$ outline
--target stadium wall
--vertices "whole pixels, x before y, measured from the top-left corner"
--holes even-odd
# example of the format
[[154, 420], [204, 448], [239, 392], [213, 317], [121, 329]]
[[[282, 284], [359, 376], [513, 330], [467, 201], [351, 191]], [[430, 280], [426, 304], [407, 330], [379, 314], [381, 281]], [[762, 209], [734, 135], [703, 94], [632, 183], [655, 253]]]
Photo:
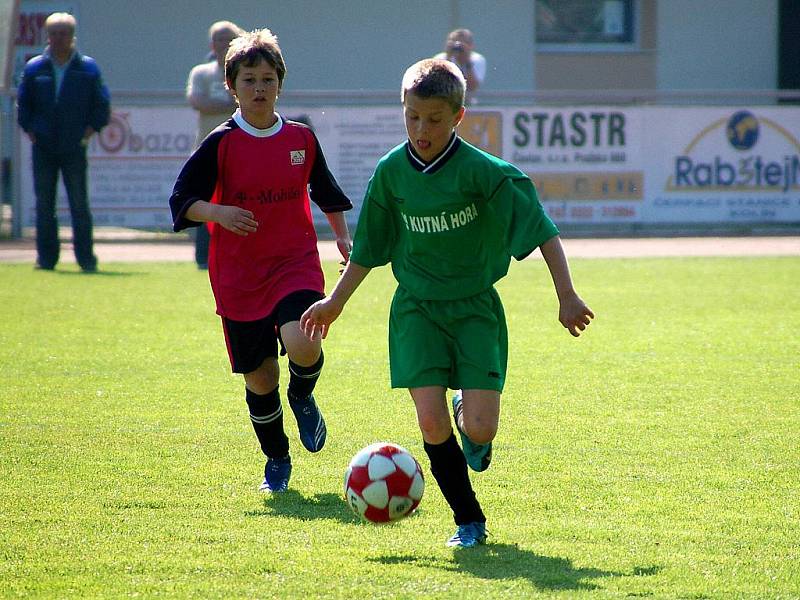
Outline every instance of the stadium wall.
[[21, 0], [21, 13], [25, 18], [23, 39], [30, 44], [19, 50], [17, 72], [26, 57], [40, 50], [44, 39], [39, 29], [47, 13], [66, 9], [79, 17], [79, 47], [99, 60], [112, 91], [182, 91], [190, 68], [207, 57], [207, 28], [215, 20], [230, 19], [249, 29], [270, 26], [280, 38], [289, 66], [288, 90], [395, 90], [405, 66], [441, 50], [446, 32], [459, 25], [475, 31], [478, 49], [488, 57], [489, 70], [484, 86], [485, 91], [633, 89], [775, 89], [777, 76], [778, 0], [703, 0], [637, 1], [636, 45], [627, 51], [537, 51], [534, 0], [506, 0], [488, 5], [480, 0], [377, 2], [366, 0], [296, 0], [292, 2], [256, 2], [241, 0], [213, 3], [178, 0], [170, 2], [115, 0]]
[[458, 25], [475, 29], [481, 51], [491, 58], [490, 84], [497, 89], [529, 89], [533, 87], [533, 3], [519, 0], [507, 0], [487, 18], [485, 4], [474, 0], [455, 0], [448, 2], [409, 0], [399, 2], [295, 0], [291, 2], [256, 2], [241, 0], [213, 3], [180, 0], [169, 2], [114, 0], [82, 0], [39, 2], [23, 0], [22, 8], [50, 10], [61, 4], [79, 14], [79, 45], [100, 62], [111, 90], [182, 90], [191, 66], [203, 61], [208, 51], [208, 26], [216, 20], [229, 19], [248, 29], [270, 27], [278, 36], [287, 60], [289, 75], [286, 85], [293, 89], [395, 89], [404, 69], [413, 62], [441, 51], [447, 31]]
[[657, 85], [659, 89], [777, 89], [778, 57], [778, 0], [718, 0], [711, 2], [698, 2], [694, 0], [671, 0], [658, 2]]

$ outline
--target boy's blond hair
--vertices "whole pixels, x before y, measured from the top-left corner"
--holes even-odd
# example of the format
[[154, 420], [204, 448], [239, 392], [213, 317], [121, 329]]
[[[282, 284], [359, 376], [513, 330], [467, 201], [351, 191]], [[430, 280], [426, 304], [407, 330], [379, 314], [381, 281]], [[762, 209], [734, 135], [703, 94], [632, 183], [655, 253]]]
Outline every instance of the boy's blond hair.
[[225, 77], [229, 88], [233, 89], [236, 76], [242, 66], [252, 67], [264, 60], [276, 70], [278, 77], [279, 89], [286, 75], [286, 67], [277, 38], [269, 29], [260, 29], [249, 32], [245, 32], [231, 42], [225, 58]]
[[405, 101], [406, 94], [411, 93], [421, 98], [439, 98], [446, 101], [456, 112], [464, 106], [466, 89], [466, 82], [459, 68], [450, 61], [438, 59], [424, 59], [416, 63], [407, 69], [402, 80], [401, 101]]
[[71, 29], [72, 33], [75, 33], [77, 22], [74, 16], [65, 12], [56, 12], [49, 15], [46, 19], [44, 25], [45, 31], [49, 31], [50, 28], [57, 25], [64, 25]]

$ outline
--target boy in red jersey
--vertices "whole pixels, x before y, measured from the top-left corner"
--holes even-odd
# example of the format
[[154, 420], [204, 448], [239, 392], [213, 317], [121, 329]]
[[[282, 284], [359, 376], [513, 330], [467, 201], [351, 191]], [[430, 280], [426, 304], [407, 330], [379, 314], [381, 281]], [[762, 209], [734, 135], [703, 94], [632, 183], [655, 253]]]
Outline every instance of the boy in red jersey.
[[288, 439], [284, 431], [279, 387], [278, 340], [288, 356], [290, 377], [287, 396], [298, 425], [301, 442], [311, 452], [322, 450], [326, 437], [326, 427], [312, 394], [324, 361], [320, 340], [309, 340], [299, 328], [299, 318], [312, 303], [324, 296], [324, 281], [309, 203], [309, 197], [325, 212], [344, 260], [348, 261], [351, 242], [343, 212], [353, 207], [329, 171], [318, 140], [308, 126], [282, 119], [274, 108], [287, 70], [276, 37], [267, 29], [246, 33], [232, 42], [225, 59], [226, 85], [234, 92], [239, 108], [230, 119], [211, 132], [187, 161], [176, 182], [170, 201], [175, 232], [207, 222], [210, 232], [209, 275], [233, 371], [244, 375], [250, 419], [267, 461], [261, 491], [280, 492], [287, 490], [291, 469]]

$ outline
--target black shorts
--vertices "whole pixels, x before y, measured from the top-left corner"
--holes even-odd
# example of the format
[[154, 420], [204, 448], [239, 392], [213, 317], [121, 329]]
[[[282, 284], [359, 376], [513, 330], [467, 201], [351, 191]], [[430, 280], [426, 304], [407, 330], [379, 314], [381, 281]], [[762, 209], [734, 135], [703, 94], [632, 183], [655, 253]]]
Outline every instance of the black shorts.
[[324, 298], [324, 294], [311, 290], [302, 290], [291, 293], [280, 300], [271, 314], [264, 318], [254, 321], [237, 321], [222, 317], [223, 328], [231, 366], [234, 373], [249, 373], [259, 368], [266, 358], [278, 356], [279, 328], [286, 323], [299, 320], [305, 310], [315, 302]]

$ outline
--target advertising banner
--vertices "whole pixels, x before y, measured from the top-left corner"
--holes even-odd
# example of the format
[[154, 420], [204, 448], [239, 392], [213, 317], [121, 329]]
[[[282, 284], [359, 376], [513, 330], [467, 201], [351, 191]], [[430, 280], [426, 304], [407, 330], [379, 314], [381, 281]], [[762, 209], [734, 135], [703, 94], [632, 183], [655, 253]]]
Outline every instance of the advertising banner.
[[[95, 225], [171, 229], [171, 217], [168, 202], [174, 183], [182, 165], [193, 149], [196, 126], [196, 116], [190, 109], [181, 107], [114, 107], [109, 125], [91, 139], [88, 149], [89, 165], [89, 198]], [[35, 222], [35, 205], [31, 164], [31, 145], [23, 135], [21, 180], [24, 226], [33, 226]], [[65, 190], [60, 183], [58, 198], [58, 215], [60, 223], [69, 223], [69, 213]]]
[[772, 223], [800, 223], [800, 111], [792, 107], [753, 107], [745, 108], [647, 108], [647, 125], [645, 129], [647, 199], [641, 219], [649, 223], [739, 223], [743, 222]]
[[[642, 108], [564, 107], [541, 109], [504, 109], [496, 113], [503, 122], [502, 157], [520, 168], [535, 181], [543, 206], [557, 223], [594, 223], [639, 221], [644, 200], [642, 150]], [[462, 128], [466, 137], [483, 148], [482, 139], [470, 136], [476, 129], [473, 125], [475, 119], [481, 119], [480, 112], [471, 115]]]
[[[585, 107], [533, 108], [482, 107], [469, 110], [458, 132], [464, 139], [515, 164], [535, 181], [543, 205], [557, 224], [683, 224], [800, 223], [800, 112], [793, 107]], [[90, 144], [90, 198], [96, 224], [169, 229], [171, 223], [168, 201], [176, 176], [193, 147], [197, 115], [188, 107], [115, 106], [111, 123]], [[356, 208], [347, 215], [352, 226], [357, 220], [367, 183], [379, 158], [406, 138], [400, 107], [320, 107], [281, 106], [282, 116], [308, 123], [317, 134], [331, 170]], [[24, 224], [31, 227], [35, 218], [29, 144], [23, 138], [21, 178]], [[68, 213], [62, 191], [58, 217], [68, 223]], [[313, 212], [318, 223], [327, 222], [316, 208]]]
[[315, 108], [287, 107], [281, 113], [288, 119], [300, 120], [312, 126], [320, 142], [329, 167], [345, 193], [353, 201], [354, 209], [348, 213], [348, 221], [355, 224], [369, 179], [379, 159], [392, 148], [407, 139], [401, 111], [398, 107], [355, 107], [323, 109]]

